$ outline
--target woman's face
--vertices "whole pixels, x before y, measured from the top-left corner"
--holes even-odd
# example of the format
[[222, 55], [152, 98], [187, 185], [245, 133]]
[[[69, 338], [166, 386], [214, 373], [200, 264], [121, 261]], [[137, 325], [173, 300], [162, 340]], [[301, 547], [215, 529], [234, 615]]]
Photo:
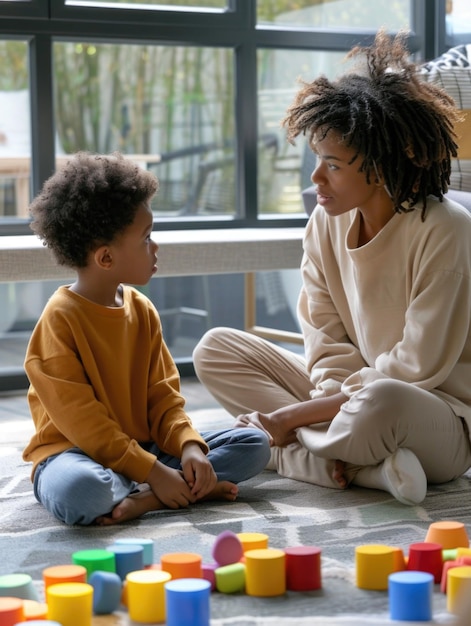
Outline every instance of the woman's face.
[[313, 148], [317, 156], [318, 161], [315, 169], [311, 176], [311, 180], [317, 186], [317, 201], [325, 210], [328, 214], [334, 216], [343, 214], [355, 208], [365, 211], [376, 206], [378, 201], [378, 195], [382, 190], [382, 186], [374, 182], [368, 184], [365, 173], [359, 171], [361, 164], [361, 156], [355, 157], [355, 150], [347, 146], [340, 140], [340, 136], [333, 131], [329, 131], [326, 136], [313, 144]]

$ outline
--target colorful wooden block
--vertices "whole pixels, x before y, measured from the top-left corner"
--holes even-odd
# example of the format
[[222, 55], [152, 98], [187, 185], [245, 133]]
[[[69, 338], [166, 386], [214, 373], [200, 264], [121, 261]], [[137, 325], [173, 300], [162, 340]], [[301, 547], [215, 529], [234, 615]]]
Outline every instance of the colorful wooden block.
[[162, 570], [169, 572], [173, 579], [186, 578], [203, 578], [202, 567], [202, 556], [196, 553], [182, 552], [176, 552], [174, 553], [166, 553], [161, 556], [160, 562]]
[[434, 578], [433, 575], [427, 572], [409, 571], [394, 572], [389, 576], [388, 589], [390, 616], [392, 620], [405, 621], [430, 621], [432, 618], [432, 605]]
[[283, 595], [286, 591], [286, 574], [285, 567], [286, 556], [284, 550], [265, 548], [267, 549], [256, 549], [245, 552], [246, 580], [246, 594], [253, 596], [266, 597]]
[[46, 600], [48, 607], [48, 619], [59, 622], [63, 626], [92, 626], [93, 604], [93, 587], [87, 583], [77, 583], [67, 582], [49, 586], [46, 592]]
[[388, 579], [389, 575], [397, 571], [398, 564], [397, 549], [393, 547], [381, 544], [358, 545], [355, 550], [356, 580], [356, 586], [362, 589], [377, 590], [388, 590]]
[[469, 538], [465, 526], [462, 522], [454, 521], [440, 521], [430, 524], [425, 538], [425, 542], [431, 542], [441, 545], [444, 550], [462, 547], [469, 548]]
[[230, 594], [244, 591], [245, 587], [245, 581], [246, 577], [245, 572], [246, 568], [244, 564], [239, 562], [237, 563], [233, 563], [217, 568], [214, 573], [215, 573], [216, 588], [219, 592]]
[[127, 603], [130, 619], [139, 623], [156, 623], [165, 622], [166, 618], [165, 595], [165, 584], [171, 580], [171, 574], [162, 570], [148, 569], [129, 573], [126, 578], [127, 596]]
[[313, 546], [300, 546], [296, 547], [289, 547], [284, 549], [286, 557], [286, 586], [288, 590], [297, 591], [303, 591], [316, 590], [321, 588], [321, 549]]
[[431, 573], [434, 577], [434, 582], [439, 584], [441, 580], [443, 567], [443, 560], [442, 547], [439, 543], [425, 542], [420, 542], [409, 545], [409, 555], [407, 567], [407, 570], [419, 571]]
[[182, 578], [165, 583], [166, 621], [167, 626], [210, 626], [210, 598], [211, 588], [209, 581], [202, 579]]

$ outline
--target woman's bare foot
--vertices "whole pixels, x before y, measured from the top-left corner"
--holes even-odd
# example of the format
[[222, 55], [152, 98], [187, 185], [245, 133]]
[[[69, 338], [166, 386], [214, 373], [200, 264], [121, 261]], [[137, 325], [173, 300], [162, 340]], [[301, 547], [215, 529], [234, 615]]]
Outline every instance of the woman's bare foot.
[[135, 519], [150, 511], [159, 510], [165, 508], [150, 489], [132, 493], [118, 504], [108, 516], [101, 516], [95, 520], [97, 525], [103, 526], [114, 525], [127, 521]]
[[284, 447], [292, 443], [297, 441], [296, 433], [291, 429], [286, 429], [283, 424], [283, 420], [278, 417], [273, 417], [269, 414], [265, 414], [257, 412], [238, 416], [235, 422], [235, 427], [255, 427], [264, 431], [269, 438], [271, 446], [275, 446]]
[[333, 475], [334, 481], [335, 479], [341, 489], [344, 489], [349, 485], [345, 476], [345, 462], [336, 459], [334, 466]]

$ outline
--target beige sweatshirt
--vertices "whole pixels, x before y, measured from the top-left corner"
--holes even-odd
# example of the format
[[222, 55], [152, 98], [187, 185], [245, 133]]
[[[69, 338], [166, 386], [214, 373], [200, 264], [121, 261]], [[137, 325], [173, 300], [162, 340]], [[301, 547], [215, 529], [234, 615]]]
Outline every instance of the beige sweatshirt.
[[426, 221], [421, 220], [421, 206], [408, 213], [395, 214], [373, 240], [358, 249], [359, 214], [355, 209], [338, 217], [329, 217], [321, 206], [316, 207], [307, 225], [304, 241], [304, 255], [302, 265], [303, 285], [298, 305], [299, 317], [304, 335], [308, 369], [313, 385], [312, 397], [330, 395], [342, 390], [348, 397], [368, 382], [384, 377], [406, 381], [441, 397], [471, 426], [471, 215], [459, 205], [448, 200], [441, 203], [431, 196], [428, 200]]

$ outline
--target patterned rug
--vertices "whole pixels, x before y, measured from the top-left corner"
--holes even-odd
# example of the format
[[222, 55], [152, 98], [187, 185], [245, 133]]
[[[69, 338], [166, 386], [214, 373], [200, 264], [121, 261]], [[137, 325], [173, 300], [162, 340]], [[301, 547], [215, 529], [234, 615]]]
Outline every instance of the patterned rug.
[[[21, 450], [32, 426], [27, 420], [1, 425], [8, 444], [0, 443], [0, 574], [27, 573], [33, 577], [41, 594], [43, 569], [49, 566], [70, 563], [72, 552], [84, 549], [106, 548], [118, 538], [133, 537], [153, 539], [155, 563], [163, 553], [185, 551], [201, 553], [204, 562], [212, 561], [211, 554], [215, 540], [222, 531], [267, 533], [272, 548], [305, 545], [320, 547], [322, 552], [322, 590], [310, 592], [290, 592], [275, 598], [254, 598], [241, 593], [229, 594], [213, 593], [211, 597], [211, 624], [222, 626], [330, 624], [335, 626], [397, 623], [389, 620], [388, 592], [360, 590], [355, 585], [355, 547], [364, 544], [384, 544], [401, 547], [407, 555], [410, 543], [423, 541], [430, 523], [444, 519], [462, 521], [471, 530], [471, 474], [444, 486], [432, 486], [422, 506], [405, 507], [383, 492], [358, 488], [336, 491], [282, 478], [273, 472], [265, 472], [240, 486], [240, 496], [235, 503], [205, 503], [186, 510], [149, 513], [139, 520], [114, 527], [67, 527], [55, 521], [34, 499], [29, 478], [30, 467], [21, 461]], [[433, 623], [455, 623], [446, 609], [446, 598], [436, 586], [433, 600]], [[196, 425], [204, 429], [210, 423], [222, 426], [216, 411], [195, 412], [191, 414]], [[116, 624], [127, 624], [127, 617], [117, 618]]]

